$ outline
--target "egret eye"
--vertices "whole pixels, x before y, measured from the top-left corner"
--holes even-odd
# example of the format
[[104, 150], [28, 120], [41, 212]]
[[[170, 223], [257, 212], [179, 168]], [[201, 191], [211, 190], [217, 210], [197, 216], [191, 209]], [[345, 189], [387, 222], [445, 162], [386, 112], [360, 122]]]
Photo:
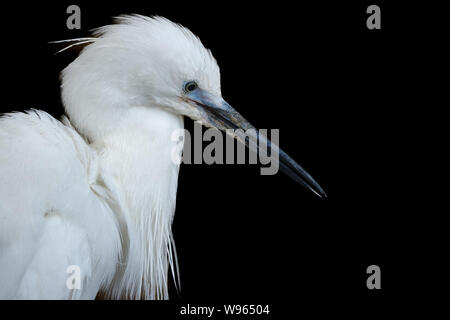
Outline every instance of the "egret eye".
[[196, 82], [194, 81], [190, 81], [186, 83], [184, 87], [184, 91], [187, 93], [194, 91], [198, 86]]

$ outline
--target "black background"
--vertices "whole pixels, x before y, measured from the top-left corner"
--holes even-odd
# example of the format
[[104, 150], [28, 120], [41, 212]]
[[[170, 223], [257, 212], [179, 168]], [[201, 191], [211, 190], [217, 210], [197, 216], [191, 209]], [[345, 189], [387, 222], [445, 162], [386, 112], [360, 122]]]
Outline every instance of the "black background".
[[[111, 17], [126, 13], [164, 16], [191, 29], [213, 53], [221, 68], [223, 97], [257, 127], [280, 129], [280, 146], [303, 166], [323, 187], [328, 195], [327, 199], [319, 199], [281, 173], [274, 176], [260, 176], [258, 165], [183, 165], [180, 174], [176, 215], [173, 227], [181, 270], [181, 298], [218, 300], [236, 297], [248, 297], [269, 301], [281, 297], [297, 297], [305, 295], [360, 295], [443, 294], [448, 288], [448, 224], [444, 222], [448, 207], [448, 61], [446, 25], [438, 13], [444, 10], [432, 4], [404, 2], [388, 3], [378, 1], [354, 3], [339, 1], [306, 3], [258, 2], [254, 4], [186, 1], [180, 3], [138, 2], [61, 2], [57, 4], [42, 2], [18, 2], [3, 8], [1, 23], [3, 86], [1, 112], [34, 108], [43, 109], [58, 118], [62, 113], [59, 91], [58, 73], [76, 57], [77, 49], [54, 55], [61, 47], [47, 41], [87, 36], [90, 29], [111, 23]], [[370, 292], [366, 286], [366, 268], [373, 264], [380, 265], [382, 290]], [[379, 4], [382, 14], [382, 30], [368, 30], [366, 9], [369, 4]], [[81, 30], [68, 30], [66, 8], [70, 3], [81, 6]], [[186, 127], [192, 129], [191, 120], [185, 120]], [[172, 299], [180, 299], [172, 289]]]

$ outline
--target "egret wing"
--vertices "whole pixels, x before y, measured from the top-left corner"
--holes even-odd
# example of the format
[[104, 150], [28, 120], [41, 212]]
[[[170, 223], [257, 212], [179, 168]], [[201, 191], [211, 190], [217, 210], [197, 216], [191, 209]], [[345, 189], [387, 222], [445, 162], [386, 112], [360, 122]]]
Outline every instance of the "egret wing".
[[101, 194], [101, 188], [97, 183], [99, 173], [96, 154], [76, 131], [42, 111], [33, 110], [26, 113], [17, 113], [7, 114], [0, 118], [0, 298], [51, 299], [86, 298], [94, 298], [100, 288], [110, 282], [114, 275], [120, 246], [117, 224], [112, 210]]

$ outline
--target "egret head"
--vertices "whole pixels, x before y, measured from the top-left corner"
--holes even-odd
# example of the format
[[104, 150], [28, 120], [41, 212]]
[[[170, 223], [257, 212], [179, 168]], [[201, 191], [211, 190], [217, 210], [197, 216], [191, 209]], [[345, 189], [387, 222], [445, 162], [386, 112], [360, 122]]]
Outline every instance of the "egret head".
[[[163, 108], [171, 112], [198, 120], [202, 120], [201, 110], [192, 101], [191, 92], [198, 88], [220, 98], [220, 71], [216, 61], [209, 50], [204, 47], [199, 38], [187, 29], [162, 17], [151, 18], [137, 15], [119, 17], [116, 24], [94, 30], [95, 40], [83, 50], [79, 57], [62, 72], [62, 93], [65, 106], [72, 120], [77, 122], [76, 118], [81, 114], [80, 109], [89, 107], [93, 115], [101, 105], [109, 109], [104, 112], [119, 114], [121, 110], [127, 112], [127, 107], [140, 107]], [[89, 101], [82, 101], [83, 97], [89, 97]], [[81, 126], [86, 123], [85, 117]]]
[[[96, 30], [91, 44], [84, 49], [78, 58], [62, 72], [62, 97], [67, 112], [71, 120], [82, 134], [93, 139], [107, 132], [112, 131], [119, 121], [135, 108], [161, 108], [178, 115], [186, 116], [194, 120], [199, 120], [202, 124], [222, 130], [229, 129], [252, 129], [251, 125], [222, 98], [220, 86], [220, 71], [216, 61], [209, 50], [204, 47], [198, 37], [187, 29], [164, 18], [134, 15], [118, 17], [118, 24], [103, 27]], [[296, 163], [279, 149], [281, 170], [322, 197], [326, 195], [318, 184]], [[246, 143], [240, 137], [236, 136], [240, 141]]]

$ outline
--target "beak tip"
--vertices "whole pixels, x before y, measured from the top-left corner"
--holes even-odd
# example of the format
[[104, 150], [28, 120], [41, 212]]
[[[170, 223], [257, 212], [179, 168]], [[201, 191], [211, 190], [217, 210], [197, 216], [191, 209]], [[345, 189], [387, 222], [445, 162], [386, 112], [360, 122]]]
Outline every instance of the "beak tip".
[[315, 186], [314, 187], [310, 186], [308, 186], [311, 191], [315, 194], [322, 199], [327, 198], [327, 195], [323, 189], [315, 182]]
[[326, 195], [325, 191], [321, 190], [320, 190], [316, 192], [315, 190], [315, 193], [322, 199], [328, 198], [327, 197], [327, 193]]

